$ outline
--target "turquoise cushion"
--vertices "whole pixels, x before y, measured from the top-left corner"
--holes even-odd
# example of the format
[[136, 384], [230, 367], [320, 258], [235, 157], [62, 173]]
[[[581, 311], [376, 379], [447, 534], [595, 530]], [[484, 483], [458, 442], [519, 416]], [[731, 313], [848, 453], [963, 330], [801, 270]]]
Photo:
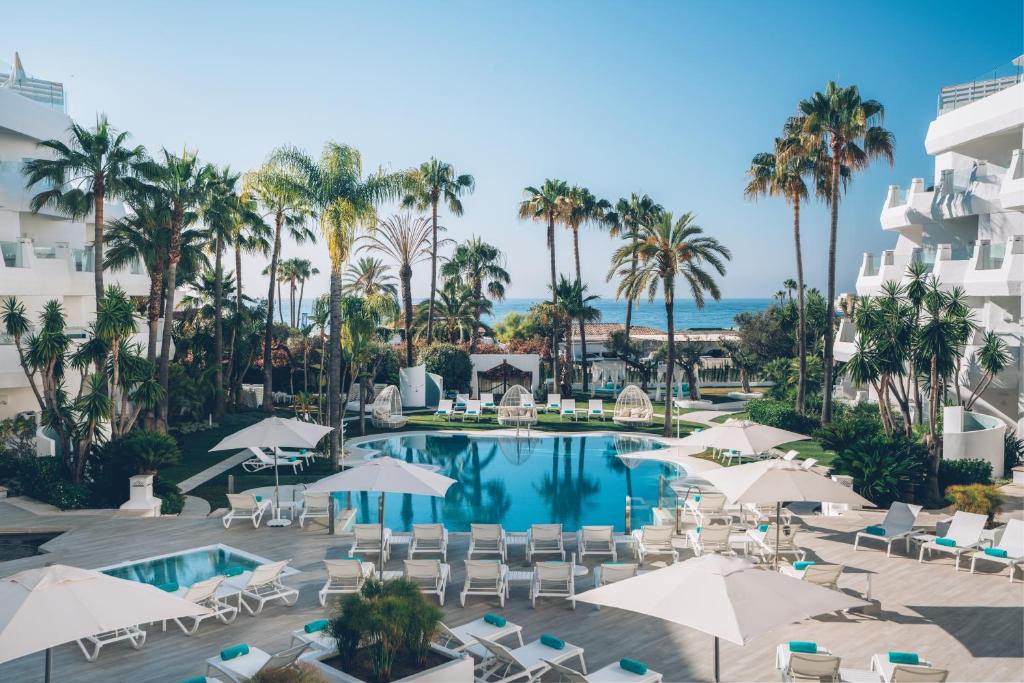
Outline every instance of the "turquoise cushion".
[[697, 526], [695, 529], [695, 533], [699, 535], [701, 532], [702, 527], [701, 526]]
[[330, 625], [327, 619], [319, 619], [305, 624], [303, 628], [305, 633], [309, 634], [325, 630]]
[[189, 679], [180, 682], [182, 683], [206, 683], [208, 679], [204, 676], [196, 676]]
[[308, 453], [308, 450], [304, 448], [302, 449], [300, 449], [300, 454], [304, 455]]
[[1004, 558], [1008, 557], [1008, 553], [1005, 549], [999, 548], [986, 548], [983, 550], [984, 554], [994, 557]]
[[886, 536], [886, 529], [881, 526], [874, 525], [866, 527], [865, 531], [868, 534], [878, 536]]
[[255, 499], [257, 502], [262, 502], [263, 498], [261, 495], [257, 495], [256, 494]]
[[507, 620], [502, 616], [497, 614], [491, 613], [486, 613], [483, 618], [486, 623], [493, 625], [500, 628], [506, 626]]
[[223, 661], [227, 661], [237, 657], [249, 654], [249, 646], [246, 644], [241, 644], [224, 649], [220, 652], [220, 656]]
[[361, 562], [365, 561], [363, 560], [365, 559], [361, 556], [353, 556], [348, 559], [353, 560], [355, 560]]
[[179, 584], [176, 582], [168, 582], [161, 584], [157, 584], [156, 587], [163, 591], [171, 593], [176, 592], [179, 588]]
[[804, 570], [811, 566], [817, 563], [814, 561], [799, 561], [792, 564], [795, 570]]
[[758, 526], [758, 531], [763, 532], [761, 533], [767, 532], [771, 525], [767, 524], [762, 524]]
[[917, 653], [909, 652], [890, 651], [888, 654], [889, 662], [895, 664], [919, 665], [920, 661], [919, 657]]
[[789, 641], [788, 645], [790, 652], [800, 653], [817, 654], [818, 649], [815, 642], [805, 641]]
[[297, 456], [288, 456], [287, 460], [289, 461], [287, 462], [295, 462], [299, 459], [298, 458]]
[[622, 669], [638, 675], [645, 675], [648, 669], [647, 665], [639, 661], [627, 658], [620, 659], [619, 665]]
[[244, 568], [237, 566], [229, 566], [223, 570], [222, 574], [227, 577], [237, 576], [241, 574], [245, 571]]
[[550, 634], [542, 634], [540, 641], [542, 644], [548, 647], [559, 650], [564, 649], [565, 645], [565, 641]]
[[695, 502], [700, 502], [701, 498], [702, 498], [701, 494], [696, 494], [693, 499], [694, 499]]
[[935, 543], [942, 546], [951, 547], [955, 547], [956, 543], [954, 539], [947, 538], [943, 537], [938, 537], [940, 538], [935, 539]]

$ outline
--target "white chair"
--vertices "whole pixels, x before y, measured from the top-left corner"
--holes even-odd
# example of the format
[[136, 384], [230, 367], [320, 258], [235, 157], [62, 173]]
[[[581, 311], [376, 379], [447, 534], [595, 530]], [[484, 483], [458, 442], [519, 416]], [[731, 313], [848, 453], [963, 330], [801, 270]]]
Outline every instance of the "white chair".
[[531, 562], [534, 554], [550, 554], [557, 553], [561, 559], [565, 560], [565, 551], [563, 543], [562, 524], [533, 524], [527, 534], [526, 562]]
[[465, 560], [465, 578], [463, 588], [460, 594], [460, 604], [465, 607], [466, 597], [470, 595], [496, 596], [499, 600], [499, 604], [503, 607], [509, 594], [508, 569], [507, 565], [498, 560], [470, 560]]
[[574, 576], [574, 564], [561, 561], [543, 561], [535, 564], [532, 578], [530, 593], [531, 606], [535, 608], [537, 597], [550, 597], [569, 598], [573, 609], [576, 608]]
[[829, 654], [791, 652], [789, 656], [786, 668], [782, 671], [782, 677], [784, 681], [801, 682], [808, 681], [839, 681], [841, 661], [839, 657]]
[[443, 399], [439, 400], [438, 407], [434, 414], [435, 418], [443, 418], [450, 421], [453, 414], [454, 414], [453, 400]]
[[[280, 600], [287, 606], [294, 605], [298, 598], [299, 591], [284, 585], [281, 580], [282, 575], [290, 560], [285, 560], [265, 564], [257, 566], [245, 581], [240, 581], [241, 577], [233, 577], [226, 579], [227, 583], [239, 588], [241, 593], [239, 600], [240, 605], [253, 616], [258, 615], [267, 603]], [[256, 608], [251, 607], [244, 598], [248, 598], [256, 602]]]
[[307, 644], [311, 651], [315, 652], [318, 658], [329, 658], [338, 654], [337, 641], [331, 634], [329, 630], [329, 620], [321, 619], [306, 624], [303, 628], [297, 629], [292, 632], [290, 646], [294, 646], [298, 644]]
[[791, 461], [795, 459], [799, 455], [798, 451], [794, 450], [790, 450], [784, 454], [780, 459], [787, 461]]
[[632, 532], [634, 539], [634, 549], [641, 565], [649, 555], [670, 555], [673, 563], [678, 561], [678, 552], [672, 544], [672, 537], [675, 529], [669, 525], [647, 525]]
[[981, 538], [987, 519], [986, 515], [956, 511], [947, 531], [943, 537], [932, 535], [922, 535], [915, 537], [920, 543], [919, 563], [923, 562], [926, 551], [930, 557], [933, 552], [939, 552], [953, 555], [955, 572], [959, 570], [959, 559], [962, 553], [980, 548]]
[[359, 592], [366, 580], [373, 575], [374, 567], [373, 563], [363, 562], [359, 559], [336, 559], [323, 561], [327, 572], [327, 580], [318, 594], [320, 605], [325, 607], [327, 596], [336, 595]]
[[353, 529], [355, 540], [349, 551], [350, 558], [360, 554], [378, 554], [383, 568], [390, 556], [391, 529], [385, 528], [383, 532], [383, 548], [381, 541], [381, 524], [354, 524]]
[[303, 467], [315, 461], [318, 452], [314, 449], [287, 450], [279, 447], [274, 449], [274, 454], [278, 457], [282, 457], [287, 459], [292, 458], [297, 458], [303, 462]]
[[505, 530], [500, 524], [482, 524], [472, 523], [470, 542], [467, 555], [471, 560], [474, 554], [481, 555], [498, 555], [504, 562], [507, 558], [507, 550]]
[[437, 595], [440, 605], [444, 606], [446, 588], [450, 573], [449, 565], [435, 559], [418, 560], [406, 559], [404, 563], [404, 576], [418, 585], [423, 593]]
[[184, 599], [207, 608], [212, 612], [183, 619], [192, 619], [193, 623], [187, 627], [180, 618], [173, 619], [186, 635], [190, 636], [196, 632], [203, 621], [210, 618], [215, 618], [225, 624], [232, 623], [238, 616], [239, 608], [235, 607], [220, 599], [217, 595], [218, 590], [226, 579], [222, 576], [216, 576], [209, 579], [195, 583], [183, 591], [179, 596]]
[[463, 414], [463, 422], [468, 418], [471, 418], [478, 422], [482, 415], [482, 408], [481, 401], [477, 400], [467, 400], [466, 408]]
[[557, 412], [561, 412], [561, 396], [556, 394], [548, 394], [546, 401], [545, 408], [545, 413]]
[[588, 406], [586, 414], [588, 422], [593, 417], [604, 421], [606, 415], [603, 406], [603, 401], [600, 399], [590, 399], [588, 402]]
[[901, 539], [905, 539], [906, 552], [910, 552], [910, 543], [914, 525], [923, 506], [909, 504], [901, 502], [893, 502], [880, 525], [869, 526], [855, 534], [854, 551], [858, 550], [860, 540], [871, 540], [885, 542], [887, 558], [891, 556], [891, 548], [894, 541]]
[[242, 462], [242, 466], [245, 471], [252, 473], [277, 466], [280, 467], [292, 467], [295, 475], [303, 468], [303, 461], [297, 457], [293, 456], [282, 457], [284, 456], [269, 455], [259, 448], [249, 446], [246, 450], [253, 456]]
[[331, 494], [327, 492], [308, 492], [303, 495], [303, 501], [302, 510], [299, 516], [299, 524], [300, 528], [304, 527], [306, 520], [319, 519], [329, 520], [330, 516], [331, 498]]
[[612, 526], [583, 526], [577, 532], [577, 544], [579, 556], [581, 560], [587, 555], [610, 555], [613, 561], [617, 559], [616, 545]]
[[838, 591], [838, 581], [845, 567], [839, 564], [819, 564], [814, 562], [808, 563], [804, 562], [800, 567], [793, 565], [784, 565], [779, 568], [779, 573]]
[[638, 565], [634, 563], [616, 562], [606, 562], [594, 568], [594, 586], [598, 587], [636, 576], [638, 572]]
[[801, 469], [809, 471], [817, 464], [817, 460], [813, 458], [808, 458], [803, 461], [801, 465]]
[[[478, 637], [483, 637], [493, 641], [498, 641], [511, 636], [516, 636], [520, 648], [524, 644], [522, 636], [522, 627], [509, 621], [498, 615], [484, 615], [486, 616], [456, 627], [450, 627], [439, 621], [438, 637], [442, 646], [457, 653], [467, 652], [481, 659], [487, 651], [478, 645]], [[493, 618], [498, 617], [503, 623]]]
[[482, 410], [495, 412], [498, 409], [494, 399], [493, 393], [481, 393], [479, 396]]
[[222, 522], [225, 529], [229, 528], [231, 523], [237, 519], [249, 519], [253, 524], [254, 528], [258, 528], [265, 513], [270, 510], [272, 504], [269, 499], [264, 499], [248, 493], [234, 494], [228, 493], [227, 496], [230, 507], [229, 512], [223, 516]]
[[295, 666], [300, 656], [308, 649], [309, 645], [305, 643], [291, 647], [272, 655], [256, 647], [246, 646], [246, 652], [224, 660], [224, 653], [229, 652], [231, 648], [222, 651], [222, 655], [208, 658], [206, 675], [212, 670], [224, 676], [234, 683], [244, 683], [251, 680], [257, 675], [261, 673], [283, 670]]
[[559, 414], [560, 422], [563, 417], [571, 417], [574, 421], [576, 418], [576, 403], [574, 399], [562, 399]]
[[469, 400], [469, 394], [464, 394], [460, 393], [456, 394], [455, 405], [455, 412], [463, 412], [466, 410]]
[[973, 552], [971, 556], [971, 563], [970, 572], [974, 574], [976, 562], [979, 559], [1001, 563], [1009, 566], [1009, 579], [1012, 585], [1015, 566], [1024, 573], [1024, 521], [1017, 519], [1010, 519], [1002, 529], [998, 530], [997, 541], [992, 547]]
[[479, 683], [507, 683], [518, 680], [536, 681], [551, 668], [549, 662], [561, 663], [577, 657], [582, 669], [585, 673], [584, 651], [581, 647], [562, 641], [561, 649], [544, 644], [545, 637], [514, 649], [510, 649], [483, 636], [478, 636], [477, 640], [489, 653], [476, 668], [474, 678]]
[[408, 556], [411, 560], [417, 554], [437, 553], [441, 555], [443, 560], [447, 561], [448, 531], [442, 524], [414, 524]]
[[752, 530], [748, 530], [746, 536], [748, 540], [754, 544], [763, 561], [767, 562], [769, 558], [778, 555], [779, 557], [792, 556], [798, 561], [804, 561], [807, 552], [797, 546], [796, 541], [798, 529], [796, 525], [783, 524], [776, 534], [777, 525], [773, 523]]
[[705, 517], [712, 515], [722, 515], [726, 504], [726, 499], [725, 495], [718, 493], [702, 493], [686, 498], [684, 511], [690, 513], [699, 527], [703, 524]]
[[[146, 642], [146, 632], [137, 625], [104, 632], [83, 638], [76, 641], [87, 661], [92, 662], [96, 661], [102, 647], [118, 642], [128, 641], [133, 649], [139, 650]], [[88, 648], [90, 645], [94, 648], [91, 653]]]
[[559, 674], [560, 680], [569, 683], [660, 683], [663, 679], [662, 674], [648, 669], [642, 675], [623, 668], [620, 660], [588, 674], [580, 672], [555, 662], [548, 660], [552, 671]]
[[707, 553], [728, 554], [735, 554], [731, 545], [732, 524], [715, 524], [696, 527], [687, 531], [688, 541], [693, 548], [696, 556], [700, 556]]
[[[780, 671], [784, 672], [788, 669], [791, 653], [789, 641], [778, 645], [776, 651], [776, 668]], [[810, 654], [825, 655], [829, 656], [834, 654], [827, 648], [820, 646], [815, 643], [810, 643], [815, 651]]]
[[946, 670], [933, 668], [930, 662], [918, 657], [915, 653], [905, 653], [913, 656], [918, 664], [898, 663], [891, 662], [889, 653], [880, 653], [872, 656], [871, 663], [871, 670], [880, 676], [884, 683], [903, 682], [932, 682], [941, 683], [947, 680], [948, 674]]

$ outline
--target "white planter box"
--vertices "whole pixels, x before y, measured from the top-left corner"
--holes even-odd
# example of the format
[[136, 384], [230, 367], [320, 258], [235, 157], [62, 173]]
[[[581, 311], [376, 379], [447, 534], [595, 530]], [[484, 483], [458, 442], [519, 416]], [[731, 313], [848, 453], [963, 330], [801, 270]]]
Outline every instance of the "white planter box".
[[[452, 660], [401, 679], [397, 679], [392, 683], [473, 683], [474, 664], [472, 658], [466, 656], [462, 656]], [[331, 667], [316, 659], [305, 660], [317, 668], [328, 683], [365, 683], [365, 682], [338, 669]]]

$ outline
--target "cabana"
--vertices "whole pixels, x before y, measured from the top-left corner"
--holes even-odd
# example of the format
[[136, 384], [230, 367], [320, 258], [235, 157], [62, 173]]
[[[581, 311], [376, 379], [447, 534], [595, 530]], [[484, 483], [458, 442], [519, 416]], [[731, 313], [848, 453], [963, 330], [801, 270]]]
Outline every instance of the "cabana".
[[404, 427], [408, 422], [408, 418], [402, 415], [402, 400], [400, 391], [395, 385], [389, 385], [382, 390], [374, 401], [372, 409], [372, 424], [376, 427], [391, 429], [398, 429]]
[[613, 416], [613, 421], [617, 424], [625, 426], [645, 426], [650, 424], [653, 416], [653, 407], [650, 399], [644, 391], [634, 384], [629, 384], [621, 393], [617, 399]]
[[503, 425], [522, 426], [534, 425], [537, 421], [537, 410], [532, 396], [528, 390], [519, 385], [512, 385], [503, 397], [498, 407], [498, 423]]

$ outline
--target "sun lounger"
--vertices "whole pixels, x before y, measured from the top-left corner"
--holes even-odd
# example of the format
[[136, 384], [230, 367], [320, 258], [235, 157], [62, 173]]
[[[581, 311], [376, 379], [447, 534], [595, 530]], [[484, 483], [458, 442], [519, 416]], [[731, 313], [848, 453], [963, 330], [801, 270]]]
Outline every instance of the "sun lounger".
[[944, 536], [940, 537], [926, 534], [915, 536], [915, 540], [920, 542], [919, 562], [923, 562], [926, 551], [930, 557], [933, 552], [939, 552], [953, 555], [955, 572], [959, 570], [959, 560], [962, 553], [979, 548], [987, 517], [979, 514], [957, 511], [954, 516]]
[[1009, 568], [1009, 578], [1012, 585], [1015, 566], [1024, 572], [1024, 521], [1017, 519], [1010, 519], [997, 536], [998, 540], [993, 547], [976, 551], [971, 554], [971, 563], [970, 572], [974, 573], [976, 563], [978, 559], [1006, 564]]
[[786, 666], [782, 671], [782, 677], [784, 681], [840, 681], [840, 667], [841, 661], [839, 657], [829, 654], [790, 652]]
[[528, 532], [527, 538], [526, 561], [531, 562], [534, 555], [539, 554], [550, 554], [557, 553], [563, 561], [565, 557], [561, 524], [533, 524]]
[[[253, 679], [257, 674], [282, 670], [295, 666], [298, 659], [308, 648], [309, 644], [300, 644], [272, 655], [258, 648], [245, 645], [223, 650], [221, 655], [207, 658], [207, 675], [212, 669], [234, 683], [244, 683]], [[240, 654], [225, 659], [226, 655], [237, 648], [245, 648]]]
[[498, 560], [465, 560], [465, 576], [463, 588], [460, 594], [460, 604], [465, 607], [466, 597], [470, 595], [495, 596], [499, 598], [499, 604], [503, 607], [509, 594], [508, 571], [508, 566]]
[[478, 658], [483, 658], [488, 652], [478, 644], [478, 637], [483, 637], [496, 642], [511, 636], [515, 636], [520, 647], [524, 644], [522, 636], [522, 627], [509, 621], [500, 615], [488, 613], [483, 617], [456, 627], [449, 627], [440, 621], [438, 637], [442, 646], [457, 653], [468, 652]]
[[294, 475], [302, 469], [304, 464], [302, 459], [294, 456], [279, 456], [269, 455], [259, 448], [249, 446], [246, 450], [253, 456], [242, 462], [242, 466], [245, 471], [252, 473], [277, 466], [280, 467], [292, 467]]
[[467, 555], [471, 560], [474, 555], [498, 555], [504, 562], [507, 558], [506, 534], [501, 525], [497, 524], [479, 524], [473, 523], [471, 527], [470, 543]]
[[454, 413], [452, 400], [443, 399], [439, 400], [438, 407], [434, 414], [436, 418], [443, 418], [449, 421]]
[[613, 526], [583, 526], [577, 532], [577, 545], [579, 556], [581, 560], [587, 555], [610, 555], [613, 561], [617, 559], [616, 544], [614, 540]]
[[249, 519], [253, 524], [254, 528], [258, 528], [265, 513], [271, 509], [271, 501], [254, 495], [245, 493], [237, 494], [227, 494], [230, 511], [221, 519], [225, 529], [229, 528], [231, 523], [237, 519]]
[[726, 498], [723, 494], [717, 493], [699, 493], [685, 499], [685, 504], [684, 511], [690, 513], [698, 526], [701, 526], [706, 516], [711, 515], [719, 515], [723, 513], [726, 502]]
[[[96, 661], [101, 649], [107, 645], [125, 641], [129, 642], [133, 649], [139, 650], [146, 642], [146, 631], [137, 626], [117, 629], [85, 637], [76, 641], [87, 661], [92, 662]], [[94, 650], [89, 650], [90, 645]]]
[[700, 526], [687, 531], [688, 541], [693, 548], [696, 556], [700, 556], [706, 553], [729, 554], [735, 554], [731, 545], [732, 524], [713, 524]]
[[588, 402], [588, 406], [586, 414], [588, 422], [592, 418], [597, 418], [603, 421], [605, 420], [605, 412], [603, 406], [603, 401], [600, 399], [590, 399]]
[[478, 422], [479, 422], [482, 412], [481, 402], [478, 400], [468, 400], [464, 411], [462, 414], [462, 418], [464, 422], [467, 418], [471, 418]]
[[678, 561], [678, 553], [672, 543], [673, 527], [668, 525], [648, 525], [633, 531], [634, 541], [634, 548], [641, 565], [649, 555], [670, 555], [673, 563]]
[[493, 393], [481, 393], [479, 396], [482, 410], [495, 412], [498, 409], [494, 399]]
[[561, 402], [562, 400], [560, 395], [550, 394], [546, 398], [545, 411], [547, 413], [556, 412], [560, 413], [561, 409]]
[[598, 587], [636, 576], [638, 572], [638, 565], [634, 563], [616, 562], [606, 562], [594, 568], [594, 586]]
[[547, 561], [535, 563], [530, 591], [531, 606], [535, 608], [537, 597], [550, 597], [569, 598], [573, 609], [576, 607], [574, 578], [574, 564], [562, 561]]
[[[946, 670], [933, 668], [931, 663], [921, 658], [914, 652], [890, 652], [875, 654], [871, 660], [871, 670], [877, 673], [884, 683], [905, 682], [935, 682], [940, 683], [947, 680], [948, 674]], [[900, 660], [894, 662], [894, 658]]]
[[355, 524], [352, 529], [356, 539], [349, 551], [349, 558], [357, 555], [374, 554], [379, 555], [382, 568], [390, 557], [391, 530], [385, 528], [383, 534], [383, 549], [381, 545], [381, 526], [377, 524]]
[[274, 448], [274, 454], [278, 457], [287, 459], [296, 458], [303, 462], [303, 467], [313, 462], [317, 456], [316, 450], [303, 448], [298, 450], [289, 450], [281, 448]]
[[798, 530], [798, 526], [784, 524], [778, 532], [778, 547], [776, 547], [776, 524], [763, 524], [756, 529], [748, 530], [746, 535], [749, 542], [753, 543], [762, 560], [767, 562], [769, 558], [777, 554], [780, 558], [786, 556], [793, 556], [798, 561], [803, 561], [806, 555], [805, 551], [797, 546], [796, 541]]
[[559, 414], [560, 422], [563, 417], [571, 417], [574, 421], [576, 418], [576, 403], [574, 399], [562, 399]]
[[187, 636], [195, 634], [203, 620], [213, 617], [225, 624], [232, 623], [238, 616], [239, 608], [231, 605], [217, 596], [218, 591], [226, 578], [222, 576], [216, 576], [212, 578], [198, 582], [181, 591], [180, 597], [194, 603], [208, 608], [212, 611], [206, 614], [182, 618], [186, 620], [191, 619], [193, 623], [188, 627], [181, 619], [174, 619], [175, 622]]
[[404, 561], [404, 576], [418, 585], [423, 593], [437, 595], [440, 605], [444, 606], [446, 589], [450, 574], [450, 566], [435, 559], [422, 559], [418, 560], [408, 559]]
[[373, 575], [374, 567], [372, 563], [364, 562], [359, 559], [334, 559], [324, 561], [327, 574], [327, 580], [318, 594], [320, 604], [324, 607], [328, 596], [359, 592], [364, 582]]
[[[510, 649], [484, 637], [478, 636], [477, 640], [489, 653], [476, 668], [474, 679], [480, 683], [506, 683], [517, 680], [534, 681], [550, 670], [549, 662], [562, 663], [578, 657], [582, 670], [586, 672], [582, 648], [559, 639], [547, 635], [518, 648]], [[551, 642], [554, 646], [546, 644]]]
[[[647, 669], [645, 664], [631, 660], [620, 660], [588, 674], [580, 672], [553, 661], [547, 660], [552, 670], [560, 675], [560, 680], [569, 683], [659, 683], [663, 680], [662, 674]], [[626, 665], [643, 671], [643, 674], [623, 668], [623, 662], [631, 662]]]
[[470, 399], [468, 394], [457, 394], [455, 401], [455, 411], [460, 413], [465, 411], [467, 407], [468, 403]]
[[[790, 644], [792, 642], [795, 648], [797, 640], [789, 642], [781, 643], [777, 646], [776, 653], [776, 669], [785, 672], [789, 667], [791, 653]], [[815, 651], [812, 654], [827, 656], [833, 655], [832, 651], [815, 643], [807, 642], [802, 642], [801, 645], [805, 646], [804, 649], [811, 649]]]
[[887, 557], [891, 556], [891, 548], [894, 541], [901, 539], [905, 540], [906, 550], [909, 554], [911, 537], [913, 533], [913, 527], [923, 506], [899, 502], [894, 502], [890, 507], [881, 524], [869, 526], [855, 534], [854, 550], [858, 550], [858, 545], [861, 540], [871, 540], [885, 543]]
[[784, 565], [779, 568], [780, 573], [838, 591], [838, 580], [845, 568], [843, 565], [811, 562], [798, 562], [794, 565]]
[[422, 554], [432, 553], [441, 555], [445, 562], [447, 558], [448, 530], [441, 524], [414, 524], [408, 556], [411, 560], [417, 553]]
[[331, 634], [329, 628], [329, 621], [325, 619], [317, 619], [292, 632], [290, 645], [307, 644], [310, 650], [316, 652], [319, 657], [329, 657], [338, 654], [337, 641]]
[[[240, 581], [243, 577], [229, 577], [225, 582], [239, 588], [241, 592], [240, 605], [253, 616], [258, 615], [267, 603], [279, 600], [288, 606], [294, 605], [298, 598], [299, 591], [284, 585], [281, 580], [282, 575], [290, 560], [285, 560], [265, 564], [257, 566], [245, 581]], [[249, 605], [245, 598], [249, 599], [257, 603], [255, 609]]]
[[808, 458], [803, 461], [801, 465], [801, 469], [810, 471], [816, 464], [817, 460], [813, 458]]
[[331, 498], [331, 494], [327, 492], [308, 492], [303, 495], [302, 511], [299, 516], [299, 525], [301, 529], [304, 525], [306, 520], [317, 519], [322, 519], [329, 520], [330, 516]]

